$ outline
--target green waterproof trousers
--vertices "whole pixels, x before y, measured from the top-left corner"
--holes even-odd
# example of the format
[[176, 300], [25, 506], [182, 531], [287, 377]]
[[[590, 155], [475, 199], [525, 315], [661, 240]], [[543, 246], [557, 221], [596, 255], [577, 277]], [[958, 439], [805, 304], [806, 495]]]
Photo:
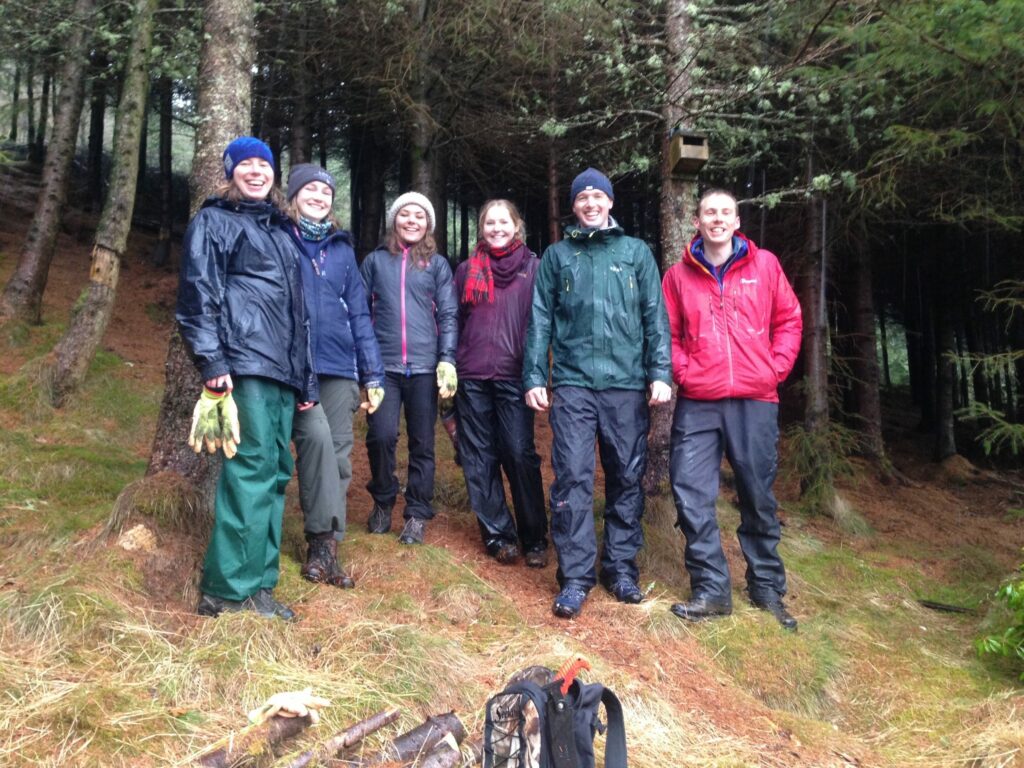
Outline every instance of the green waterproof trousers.
[[280, 550], [285, 491], [293, 470], [293, 461], [289, 447], [295, 404], [295, 395], [292, 389], [271, 380], [255, 377], [234, 378], [233, 396], [238, 408], [241, 437], [237, 455], [233, 459], [224, 460], [215, 498], [215, 519], [204, 563], [200, 587], [202, 593], [240, 602], [263, 588], [273, 589], [278, 583]]

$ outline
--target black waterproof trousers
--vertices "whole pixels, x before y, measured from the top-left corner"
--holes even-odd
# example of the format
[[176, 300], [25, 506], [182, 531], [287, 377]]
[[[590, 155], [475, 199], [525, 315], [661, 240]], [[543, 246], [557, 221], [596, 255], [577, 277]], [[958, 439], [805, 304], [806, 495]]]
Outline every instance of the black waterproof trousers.
[[[519, 543], [524, 552], [546, 548], [547, 522], [539, 458], [534, 443], [534, 413], [525, 403], [521, 383], [513, 381], [461, 379], [455, 398], [458, 427], [458, 451], [467, 486], [470, 504], [477, 517], [484, 543]], [[515, 513], [514, 522], [506, 501], [502, 471], [508, 479]]]
[[399, 483], [395, 474], [400, 412], [404, 407], [409, 456], [405, 500], [404, 518], [430, 519], [435, 515], [432, 506], [435, 476], [434, 429], [437, 416], [437, 388], [435, 374], [429, 373], [407, 376], [387, 371], [384, 382], [385, 396], [377, 412], [367, 417], [368, 427], [366, 443], [371, 475], [367, 488], [376, 503], [387, 509], [393, 508], [399, 489]]
[[772, 602], [786, 593], [785, 571], [777, 549], [781, 533], [772, 487], [777, 473], [778, 403], [741, 399], [706, 401], [678, 398], [674, 414], [671, 441], [670, 474], [679, 525], [686, 538], [685, 565], [690, 576], [692, 595], [720, 602], [730, 602], [731, 582], [716, 515], [721, 463], [723, 451], [734, 471], [741, 521], [736, 533], [747, 565], [746, 578], [750, 599], [756, 603]]
[[599, 390], [562, 386], [554, 390], [550, 419], [552, 434], [552, 466], [556, 477], [550, 492], [551, 516], [551, 535], [558, 557], [560, 585], [574, 583], [588, 589], [595, 585], [597, 548], [594, 518], [595, 437], [605, 475], [604, 546], [601, 561], [601, 581], [607, 585], [623, 574], [637, 581], [639, 576], [636, 556], [643, 543], [642, 517], [644, 508], [644, 497], [641, 482], [646, 468], [649, 411], [645, 391], [619, 389]]

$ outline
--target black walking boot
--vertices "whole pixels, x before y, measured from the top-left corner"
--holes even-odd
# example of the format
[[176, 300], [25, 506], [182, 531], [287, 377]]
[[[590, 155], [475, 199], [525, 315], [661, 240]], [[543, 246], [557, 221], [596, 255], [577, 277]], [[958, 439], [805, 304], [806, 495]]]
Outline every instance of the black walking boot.
[[307, 559], [301, 570], [301, 575], [311, 582], [322, 583], [345, 589], [353, 588], [355, 584], [354, 580], [342, 570], [337, 558], [337, 542], [332, 531], [309, 537]]
[[375, 534], [382, 534], [387, 533], [391, 530], [392, 524], [391, 520], [392, 516], [392, 508], [383, 506], [375, 502], [367, 523], [368, 532]]

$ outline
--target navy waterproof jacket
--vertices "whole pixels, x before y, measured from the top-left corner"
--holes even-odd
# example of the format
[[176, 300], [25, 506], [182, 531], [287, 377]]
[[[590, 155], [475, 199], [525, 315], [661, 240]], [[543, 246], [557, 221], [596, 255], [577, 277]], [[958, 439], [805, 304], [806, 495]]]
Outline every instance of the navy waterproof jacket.
[[469, 260], [462, 262], [456, 270], [455, 279], [457, 295], [460, 299], [459, 312], [459, 331], [457, 353], [457, 369], [459, 378], [484, 380], [521, 381], [525, 340], [530, 317], [534, 278], [541, 260], [523, 246], [521, 257], [514, 253], [503, 258], [521, 258], [521, 266], [508, 286], [500, 287], [496, 284], [494, 302], [482, 301], [475, 305], [461, 301], [469, 267]]
[[384, 373], [380, 353], [370, 318], [365, 289], [358, 268], [349, 232], [336, 230], [321, 242], [304, 241], [293, 223], [287, 228], [301, 251], [300, 263], [305, 304], [310, 323], [310, 344], [313, 370], [319, 376], [333, 376], [355, 380], [364, 385], [383, 382]]
[[183, 243], [176, 317], [183, 339], [204, 381], [226, 374], [264, 377], [295, 389], [302, 400], [315, 401], [319, 396], [308, 353], [308, 323], [304, 306], [296, 247], [283, 226], [286, 218], [269, 202], [244, 201], [234, 202], [219, 198], [209, 198], [187, 227]]
[[425, 267], [411, 263], [410, 258], [390, 253], [386, 247], [380, 247], [366, 257], [360, 267], [369, 299], [372, 322], [386, 372], [406, 375], [434, 373], [439, 361], [454, 363], [457, 334], [457, 309], [451, 270], [446, 257], [435, 253]]

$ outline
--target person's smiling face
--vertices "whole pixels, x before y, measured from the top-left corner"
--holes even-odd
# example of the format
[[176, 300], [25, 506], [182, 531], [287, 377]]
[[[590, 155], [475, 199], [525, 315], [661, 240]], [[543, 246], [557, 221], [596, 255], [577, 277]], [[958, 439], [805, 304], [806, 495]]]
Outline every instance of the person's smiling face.
[[587, 189], [579, 193], [576, 197], [573, 204], [573, 210], [579, 224], [584, 227], [600, 229], [607, 226], [611, 210], [613, 206], [613, 201], [603, 190]]
[[318, 181], [314, 181], [303, 186], [295, 196], [295, 205], [301, 215], [310, 221], [321, 222], [329, 215], [333, 201], [333, 192], [328, 184]]
[[269, 194], [274, 182], [274, 170], [272, 165], [264, 159], [256, 157], [251, 157], [243, 160], [236, 165], [232, 173], [232, 182], [244, 198], [256, 201], [264, 200]]

